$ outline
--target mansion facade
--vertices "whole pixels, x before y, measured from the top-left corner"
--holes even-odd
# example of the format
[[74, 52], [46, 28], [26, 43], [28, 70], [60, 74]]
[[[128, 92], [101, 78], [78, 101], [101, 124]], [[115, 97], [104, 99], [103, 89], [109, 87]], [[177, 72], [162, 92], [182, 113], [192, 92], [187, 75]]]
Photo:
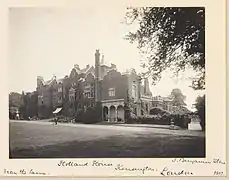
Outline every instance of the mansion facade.
[[52, 112], [57, 108], [62, 108], [62, 113], [66, 116], [74, 117], [79, 109], [85, 110], [89, 107], [94, 107], [96, 103], [100, 103], [102, 107], [102, 111], [101, 114], [104, 121], [114, 122], [119, 121], [125, 121], [125, 107], [131, 99], [134, 105], [134, 112], [137, 116], [149, 114], [151, 109], [155, 107], [159, 107], [169, 111], [172, 111], [171, 98], [153, 97], [150, 91], [148, 79], [141, 79], [134, 69], [124, 73], [121, 73], [117, 71], [116, 65], [112, 64], [108, 66], [104, 62], [104, 56], [101, 56], [99, 50], [96, 50], [95, 55], [95, 65], [93, 66], [88, 65], [82, 69], [77, 65], [74, 66], [69, 75], [61, 79], [58, 79], [54, 76], [50, 81], [45, 81], [41, 76], [37, 77], [37, 89], [36, 89], [38, 96], [38, 117], [45, 118], [52, 116]]

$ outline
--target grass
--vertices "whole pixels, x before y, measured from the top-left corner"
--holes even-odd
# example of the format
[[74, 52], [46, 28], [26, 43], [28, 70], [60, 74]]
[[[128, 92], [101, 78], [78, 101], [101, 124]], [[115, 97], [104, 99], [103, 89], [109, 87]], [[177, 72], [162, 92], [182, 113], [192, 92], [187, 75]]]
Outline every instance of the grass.
[[33, 123], [13, 123], [10, 127], [10, 158], [118, 158], [122, 157], [129, 158], [161, 158], [184, 157], [205, 157], [205, 136], [200, 136], [197, 132], [183, 131], [171, 131], [167, 129], [135, 127], [125, 127], [94, 125], [71, 126], [73, 127], [63, 126], [56, 127], [49, 125], [36, 125], [35, 128]]

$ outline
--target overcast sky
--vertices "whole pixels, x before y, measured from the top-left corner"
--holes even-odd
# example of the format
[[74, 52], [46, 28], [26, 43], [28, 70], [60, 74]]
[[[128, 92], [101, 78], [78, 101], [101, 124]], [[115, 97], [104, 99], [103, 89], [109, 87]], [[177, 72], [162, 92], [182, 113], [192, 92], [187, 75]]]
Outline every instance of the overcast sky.
[[[128, 68], [134, 68], [139, 72], [141, 71], [140, 64], [140, 55], [136, 46], [123, 39], [124, 35], [132, 28], [121, 23], [125, 14], [125, 7], [97, 8], [89, 8], [60, 9], [36, 8], [14, 8], [10, 10], [9, 17], [9, 90], [14, 92], [31, 91], [35, 90], [36, 86], [36, 80], [37, 76], [43, 76], [45, 80], [51, 79], [54, 73], [59, 78], [69, 74], [75, 63], [82, 68], [89, 64], [94, 66], [94, 54], [96, 49], [99, 49], [104, 55], [106, 62], [113, 63], [117, 65], [118, 70], [123, 71]], [[156, 86], [151, 86], [151, 90], [154, 96], [157, 95], [166, 96], [170, 94], [173, 88], [180, 88], [186, 97], [187, 107], [190, 109], [196, 98], [201, 92], [192, 90], [189, 86], [191, 81], [185, 80], [179, 80], [175, 78], [171, 78], [171, 73], [167, 72]], [[193, 73], [191, 71], [183, 74], [184, 78], [189, 76]]]

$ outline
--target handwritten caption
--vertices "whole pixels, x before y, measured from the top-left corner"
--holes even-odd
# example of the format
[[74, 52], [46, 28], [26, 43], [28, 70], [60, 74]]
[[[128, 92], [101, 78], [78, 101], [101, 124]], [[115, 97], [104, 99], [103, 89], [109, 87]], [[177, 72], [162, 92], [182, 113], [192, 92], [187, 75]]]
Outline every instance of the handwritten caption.
[[16, 171], [8, 169], [4, 169], [4, 175], [30, 175], [34, 176], [35, 175], [39, 175], [43, 176], [48, 175], [48, 173], [37, 171], [39, 170], [31, 169], [26, 170], [28, 169], [19, 169], [19, 171]]
[[[95, 160], [83, 162], [71, 161], [60, 160], [57, 164], [57, 167], [90, 167], [107, 168], [111, 168], [115, 171], [123, 173], [136, 173], [142, 175], [149, 175], [151, 171], [152, 172], [155, 172], [155, 175], [160, 176], [193, 176], [197, 175], [191, 170], [187, 170], [184, 165], [183, 167], [185, 168], [181, 169], [173, 168], [172, 163], [176, 163], [193, 164], [219, 164], [224, 165], [227, 163], [217, 158], [212, 159], [214, 160], [203, 160], [191, 159], [179, 158], [175, 158], [171, 160], [172, 164], [165, 166], [160, 168], [147, 166], [141, 166], [143, 167], [135, 166], [127, 166], [123, 164], [119, 163], [118, 164], [103, 162], [105, 161], [99, 161]], [[18, 171], [14, 171], [9, 169], [4, 169], [4, 174], [7, 175], [30, 175], [35, 176], [40, 175], [42, 176], [49, 175], [49, 173], [38, 171], [40, 170], [30, 169], [19, 169]], [[215, 176], [225, 176], [224, 172], [220, 170], [213, 170], [212, 175]]]
[[183, 169], [176, 171], [178, 170], [172, 170], [172, 169], [168, 167], [164, 167], [161, 169], [151, 167], [147, 166], [139, 167], [128, 167], [121, 164], [114, 165], [113, 163], [106, 163], [99, 161], [95, 161], [95, 160], [90, 163], [89, 162], [83, 163], [76, 162], [72, 161], [65, 161], [61, 160], [57, 165], [57, 166], [62, 167], [90, 167], [88, 166], [97, 167], [110, 167], [114, 168], [115, 171], [124, 172], [129, 172], [127, 173], [136, 172], [141, 172], [139, 173], [143, 175], [146, 174], [148, 172], [157, 172], [158, 175], [165, 176], [193, 176], [194, 174], [193, 172], [187, 171]]
[[[194, 160], [182, 158], [176, 158], [171, 161], [174, 163], [180, 163], [195, 164], [209, 164], [222, 165], [226, 165], [226, 162], [218, 158], [214, 158], [211, 160], [198, 160], [194, 159]], [[225, 176], [225, 173], [223, 171], [215, 170], [214, 170], [212, 174], [214, 176]]]

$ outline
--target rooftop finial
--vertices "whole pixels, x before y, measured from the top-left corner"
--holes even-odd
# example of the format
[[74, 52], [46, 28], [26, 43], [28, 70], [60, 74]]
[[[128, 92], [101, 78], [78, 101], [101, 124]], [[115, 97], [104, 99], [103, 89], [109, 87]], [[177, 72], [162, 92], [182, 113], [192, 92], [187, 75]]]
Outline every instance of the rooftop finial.
[[101, 63], [103, 66], [104, 62], [104, 55], [102, 55]]
[[74, 64], [74, 68], [77, 69], [79, 69], [79, 65], [78, 64]]

